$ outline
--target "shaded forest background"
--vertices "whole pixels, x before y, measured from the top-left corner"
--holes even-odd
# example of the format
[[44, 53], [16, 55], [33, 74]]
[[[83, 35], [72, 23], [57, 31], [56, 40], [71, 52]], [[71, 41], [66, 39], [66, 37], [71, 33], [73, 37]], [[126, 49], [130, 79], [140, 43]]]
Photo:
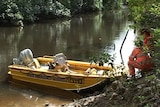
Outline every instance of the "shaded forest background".
[[18, 26], [23, 26], [25, 22], [26, 23], [31, 23], [36, 22], [41, 20], [52, 19], [67, 17], [73, 17], [74, 15], [87, 13], [90, 12], [94, 12], [108, 9], [109, 10], [113, 9], [117, 9], [121, 7], [121, 4], [124, 2], [121, 0], [1, 0], [0, 9], [0, 23], [7, 23]]

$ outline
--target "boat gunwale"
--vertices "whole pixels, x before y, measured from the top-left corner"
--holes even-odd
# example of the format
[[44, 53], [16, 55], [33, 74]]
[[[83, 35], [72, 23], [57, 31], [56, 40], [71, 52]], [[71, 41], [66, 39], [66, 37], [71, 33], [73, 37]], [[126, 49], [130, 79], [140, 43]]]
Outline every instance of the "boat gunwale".
[[9, 67], [9, 71], [12, 71], [12, 69], [21, 70], [27, 71], [31, 72], [29, 71], [33, 72], [37, 72], [49, 74], [58, 75], [72, 76], [77, 77], [85, 77], [100, 78], [111, 78], [107, 75], [99, 74], [89, 74], [75, 73], [66, 72], [52, 71], [40, 69], [34, 69], [21, 65], [9, 65], [11, 66], [7, 66]]

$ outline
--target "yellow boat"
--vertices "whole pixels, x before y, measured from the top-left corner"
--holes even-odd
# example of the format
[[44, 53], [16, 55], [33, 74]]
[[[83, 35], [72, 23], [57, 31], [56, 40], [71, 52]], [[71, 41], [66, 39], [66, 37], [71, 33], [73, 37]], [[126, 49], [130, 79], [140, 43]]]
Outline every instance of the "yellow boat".
[[[17, 80], [46, 86], [54, 87], [66, 90], [79, 90], [91, 88], [104, 82], [107, 78], [111, 78], [117, 76], [121, 76], [118, 72], [117, 75], [111, 75], [113, 74], [113, 70], [111, 67], [107, 66], [100, 66], [96, 64], [92, 64], [88, 62], [76, 61], [70, 60], [66, 60], [65, 56], [61, 53], [56, 56], [45, 56], [41, 57], [33, 58], [33, 55], [29, 49], [25, 49], [22, 53], [21, 51], [18, 61], [14, 59], [13, 64], [8, 66], [9, 70], [8, 73], [11, 77], [13, 80]], [[55, 64], [52, 67], [51, 64]], [[65, 70], [64, 67], [68, 67]]]

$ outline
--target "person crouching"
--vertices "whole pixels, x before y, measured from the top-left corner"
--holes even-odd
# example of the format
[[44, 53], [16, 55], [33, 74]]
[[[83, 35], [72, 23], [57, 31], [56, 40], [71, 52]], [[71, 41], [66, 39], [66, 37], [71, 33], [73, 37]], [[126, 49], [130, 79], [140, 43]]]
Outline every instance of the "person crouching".
[[136, 46], [133, 50], [130, 56], [129, 57], [128, 66], [129, 70], [129, 74], [131, 77], [135, 77], [135, 68], [139, 69], [139, 71], [147, 71], [152, 69], [153, 65], [151, 61], [151, 57], [148, 55], [148, 53], [143, 52], [142, 46], [143, 48], [143, 42], [141, 41], [137, 41]]

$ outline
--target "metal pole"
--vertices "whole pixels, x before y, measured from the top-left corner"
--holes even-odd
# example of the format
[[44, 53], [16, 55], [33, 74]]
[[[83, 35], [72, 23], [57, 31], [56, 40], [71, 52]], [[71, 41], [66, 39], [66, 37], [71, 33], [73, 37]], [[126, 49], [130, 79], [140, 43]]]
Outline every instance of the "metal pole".
[[124, 63], [124, 61], [122, 55], [122, 48], [125, 41], [127, 37], [129, 30], [130, 29], [128, 29], [124, 39], [121, 45], [120, 50], [120, 54], [122, 62], [123, 65]]

